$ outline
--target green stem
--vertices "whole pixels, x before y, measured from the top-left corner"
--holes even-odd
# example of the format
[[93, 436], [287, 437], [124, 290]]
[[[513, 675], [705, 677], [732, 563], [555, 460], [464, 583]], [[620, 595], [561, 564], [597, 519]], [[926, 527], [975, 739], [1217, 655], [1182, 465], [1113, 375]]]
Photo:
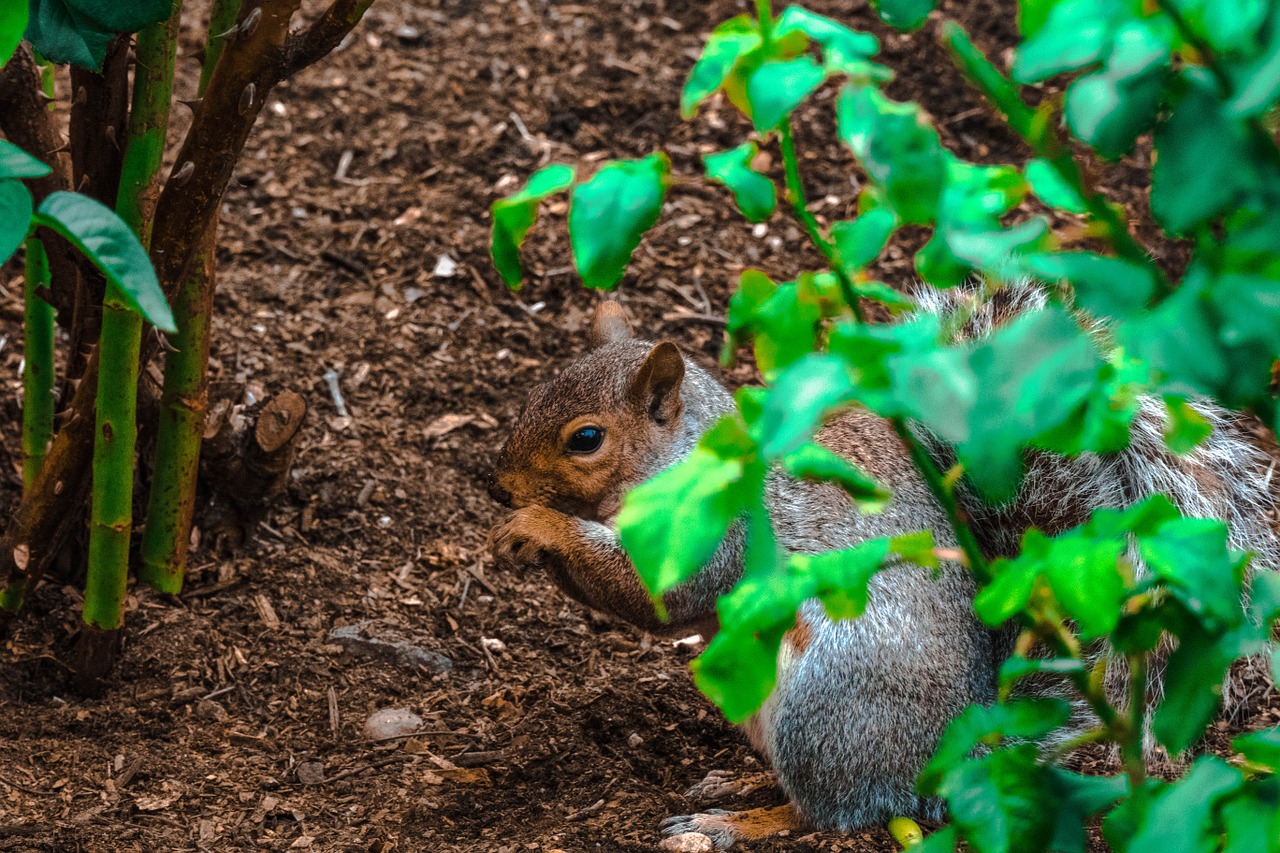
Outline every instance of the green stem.
[[986, 584], [992, 580], [991, 570], [958, 504], [953, 489], [949, 488], [932, 457], [912, 432], [902, 418], [891, 418], [890, 422], [898, 436], [907, 446], [914, 463], [924, 478], [930, 490], [942, 506], [947, 515], [970, 570], [981, 584]]
[[53, 432], [55, 363], [54, 358], [54, 309], [40, 294], [41, 289], [47, 290], [50, 281], [48, 259], [42, 241], [33, 235], [27, 237], [25, 257], [23, 384], [24, 388], [22, 433], [24, 493], [28, 492], [44, 461]]
[[[207, 366], [210, 347], [211, 314], [216, 283], [215, 243], [217, 224], [216, 214], [196, 253], [189, 277], [180, 285], [173, 302], [177, 331], [170, 338], [171, 348], [165, 357], [164, 378], [153, 468], [140, 555], [139, 579], [160, 591], [175, 594], [181, 591], [186, 567], [195, 499], [202, 437], [207, 409]], [[234, 25], [239, 5], [238, 0], [216, 0], [210, 14], [204, 61], [197, 93], [202, 97], [226, 40], [223, 35]]]
[[1145, 720], [1147, 705], [1147, 688], [1148, 664], [1146, 655], [1138, 653], [1127, 656], [1129, 675], [1129, 716], [1128, 737], [1120, 743], [1125, 769], [1130, 781], [1130, 790], [1136, 796], [1143, 789], [1146, 776], [1146, 768], [1144, 756]]
[[816, 218], [808, 208], [796, 151], [790, 117], [784, 119], [779, 129], [780, 149], [783, 161], [786, 196], [796, 216], [812, 242], [823, 254], [837, 278], [843, 295], [855, 317], [860, 323], [865, 321], [858, 295], [851, 279], [838, 261], [834, 244], [824, 234]]
[[758, 22], [762, 38], [762, 42], [766, 44], [771, 40], [773, 27], [773, 18], [771, 6], [771, 0], [755, 0], [755, 5]]
[[[104, 298], [98, 384], [88, 564], [83, 619], [90, 626], [106, 630], [120, 629], [123, 621], [122, 605], [126, 591], [131, 526], [136, 434], [136, 401], [142, 319], [113, 283], [108, 283]], [[154, 209], [155, 183], [163, 157], [171, 95], [181, 0], [175, 0], [169, 20], [151, 25], [139, 33], [136, 45], [137, 63], [120, 186], [116, 210], [145, 246], [149, 245]]]

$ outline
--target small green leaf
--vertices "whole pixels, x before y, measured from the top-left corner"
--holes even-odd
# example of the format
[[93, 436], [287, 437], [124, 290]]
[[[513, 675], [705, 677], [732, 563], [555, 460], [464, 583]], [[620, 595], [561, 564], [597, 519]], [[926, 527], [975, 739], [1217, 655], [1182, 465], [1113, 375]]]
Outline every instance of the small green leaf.
[[806, 442], [782, 457], [783, 466], [792, 477], [836, 483], [856, 501], [860, 512], [867, 513], [878, 511], [887, 503], [890, 497], [888, 490], [846, 459], [818, 444]]
[[1176, 454], [1182, 455], [1189, 453], [1212, 434], [1213, 427], [1206, 417], [1183, 398], [1174, 396], [1166, 396], [1165, 401], [1167, 416], [1164, 434], [1165, 444]]
[[631, 256], [644, 234], [658, 219], [669, 181], [670, 161], [666, 154], [659, 152], [638, 160], [612, 161], [599, 170], [590, 180], [575, 187], [572, 193], [568, 221], [570, 241], [576, 266], [586, 286], [597, 289], [611, 290], [622, 278]]
[[35, 216], [36, 224], [50, 228], [63, 236], [96, 265], [145, 319], [157, 328], [170, 333], [176, 331], [173, 316], [147, 253], [133, 232], [115, 212], [89, 197], [77, 193], [60, 191], [51, 194], [42, 202]]
[[1266, 768], [1273, 773], [1280, 772], [1280, 728], [1274, 727], [1238, 736], [1232, 742], [1233, 750], [1243, 755], [1248, 762], [1256, 767]]
[[574, 178], [574, 170], [567, 165], [551, 164], [535, 172], [524, 187], [515, 194], [495, 202], [491, 207], [492, 228], [490, 251], [495, 265], [508, 287], [518, 289], [522, 282], [523, 271], [518, 252], [536, 219], [539, 203], [546, 198], [571, 186]]
[[837, 261], [844, 272], [850, 276], [875, 260], [880, 254], [897, 225], [897, 220], [892, 211], [885, 209], [867, 211], [852, 221], [836, 222], [831, 229], [831, 236], [836, 248]]
[[0, 67], [4, 66], [12, 56], [22, 38], [28, 22], [28, 4], [24, 2], [11, 2], [0, 5]]
[[699, 105], [720, 88], [730, 76], [740, 59], [760, 47], [762, 42], [757, 23], [749, 15], [740, 15], [719, 25], [708, 40], [682, 91], [680, 106], [682, 116], [687, 119], [693, 118]]
[[789, 5], [779, 17], [774, 26], [774, 36], [779, 38], [794, 32], [801, 32], [822, 46], [824, 66], [828, 72], [841, 72], [859, 75], [870, 74], [873, 79], [885, 82], [893, 75], [888, 70], [868, 60], [879, 52], [879, 40], [873, 35], [852, 29], [828, 17], [815, 13], [796, 5]]
[[1080, 214], [1087, 212], [1087, 204], [1074, 187], [1062, 180], [1058, 172], [1049, 161], [1041, 158], [1034, 158], [1025, 165], [1025, 175], [1035, 195], [1048, 205], [1071, 213]]
[[8, 260], [22, 243], [26, 237], [32, 215], [33, 201], [29, 191], [19, 180], [3, 179], [0, 183], [0, 265]]
[[1238, 65], [1232, 69], [1232, 75], [1236, 81], [1233, 97], [1227, 104], [1226, 115], [1230, 118], [1263, 115], [1280, 97], [1280, 15], [1271, 13], [1261, 40], [1266, 47], [1250, 61]]
[[732, 191], [739, 209], [749, 221], [758, 223], [768, 219], [776, 206], [776, 188], [773, 181], [753, 168], [751, 163], [759, 152], [758, 146], [753, 141], [724, 152], [705, 155], [704, 160], [707, 178], [725, 185]]
[[38, 178], [43, 177], [51, 173], [52, 169], [42, 162], [15, 145], [5, 140], [0, 139], [0, 179], [7, 178]]
[[[1061, 0], [1048, 6], [1047, 16], [1040, 5], [1035, 3], [1033, 14], [1037, 21], [1026, 29], [1027, 37], [1017, 49], [1011, 72], [1013, 79], [1024, 84], [1041, 82], [1060, 73], [1077, 70], [1103, 59], [1110, 44], [1113, 30], [1112, 18], [1115, 13], [1112, 0]], [[1028, 23], [1028, 2], [1022, 2], [1024, 28]]]
[[924, 23], [935, 4], [934, 0], [873, 0], [872, 5], [882, 20], [894, 28], [905, 31], [911, 31], [919, 28]]
[[763, 132], [775, 129], [792, 111], [820, 86], [826, 76], [826, 72], [813, 58], [806, 55], [789, 60], [767, 61], [751, 72], [746, 81], [746, 94], [750, 109], [750, 116], [757, 131]]

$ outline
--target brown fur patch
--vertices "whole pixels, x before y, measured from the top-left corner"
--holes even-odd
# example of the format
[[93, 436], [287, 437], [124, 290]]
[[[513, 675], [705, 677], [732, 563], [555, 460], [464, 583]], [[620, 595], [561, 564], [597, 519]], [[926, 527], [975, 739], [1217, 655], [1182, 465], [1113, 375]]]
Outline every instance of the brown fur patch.
[[750, 841], [762, 839], [785, 831], [803, 829], [805, 824], [791, 804], [781, 806], [759, 808], [722, 814], [701, 814], [694, 816], [697, 821], [697, 831], [712, 836], [720, 835], [730, 837], [738, 841]]
[[790, 643], [797, 656], [803, 655], [813, 641], [813, 627], [802, 614], [797, 613], [795, 627], [784, 635], [785, 640]]

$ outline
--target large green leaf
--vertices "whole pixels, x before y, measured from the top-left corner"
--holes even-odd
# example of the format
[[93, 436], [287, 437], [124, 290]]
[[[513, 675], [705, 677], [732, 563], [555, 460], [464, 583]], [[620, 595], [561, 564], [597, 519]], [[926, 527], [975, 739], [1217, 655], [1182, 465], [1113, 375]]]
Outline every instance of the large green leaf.
[[84, 16], [65, 0], [35, 0], [25, 36], [43, 57], [55, 63], [69, 63], [91, 70], [99, 70], [105, 57], [107, 47], [117, 34]]
[[575, 187], [572, 193], [568, 221], [570, 241], [576, 266], [585, 284], [590, 288], [611, 289], [621, 280], [631, 256], [644, 233], [658, 220], [669, 181], [670, 161], [666, 154], [659, 152], [638, 160], [613, 161], [605, 165], [590, 180]]
[[[1047, 14], [1039, 9], [1034, 13], [1037, 20], [1028, 31], [1028, 38], [1018, 47], [1012, 68], [1012, 77], [1020, 83], [1037, 83], [1063, 72], [1078, 70], [1104, 58], [1110, 45], [1113, 29], [1113, 17], [1119, 5], [1112, 0], [1061, 0], [1048, 6]], [[1028, 2], [1022, 2], [1024, 29], [1027, 23]]]
[[857, 77], [866, 77], [873, 80], [886, 81], [893, 75], [888, 69], [869, 61], [879, 50], [878, 40], [873, 35], [852, 29], [828, 17], [815, 13], [796, 5], [789, 5], [778, 18], [774, 28], [775, 38], [799, 32], [821, 45], [824, 66], [828, 72], [840, 72]]
[[1253, 46], [1254, 39], [1273, 5], [1266, 0], [1166, 0], [1171, 8], [1175, 9], [1181, 20], [1196, 37], [1215, 51], [1227, 53], [1239, 50], [1248, 50]]
[[1280, 10], [1273, 7], [1262, 34], [1262, 50], [1255, 56], [1245, 61], [1233, 64], [1228, 71], [1235, 82], [1233, 95], [1227, 106], [1226, 113], [1229, 117], [1257, 116], [1263, 113], [1280, 98]]
[[840, 94], [837, 104], [838, 131], [841, 139], [850, 147], [870, 177], [883, 187], [886, 198], [902, 221], [909, 224], [926, 223], [934, 218], [939, 196], [945, 182], [947, 166], [937, 133], [928, 123], [917, 104], [893, 102], [873, 87], [865, 86], [860, 88], [846, 87]]
[[706, 177], [723, 184], [731, 190], [742, 213], [750, 222], [763, 222], [769, 218], [776, 204], [776, 188], [773, 181], [753, 168], [752, 162], [760, 150], [753, 141], [727, 151], [704, 155]]
[[43, 177], [51, 173], [52, 169], [47, 165], [17, 146], [0, 138], [0, 179], [7, 178], [36, 178]]
[[21, 182], [11, 179], [2, 179], [0, 183], [0, 265], [9, 259], [26, 237], [33, 210], [33, 201], [30, 193]]
[[1154, 123], [1171, 55], [1171, 34], [1167, 22], [1129, 21], [1116, 31], [1110, 54], [1101, 70], [1080, 78], [1067, 91], [1064, 112], [1067, 123], [1075, 135], [1095, 148], [1105, 158], [1117, 158], [1128, 152], [1139, 135], [1148, 130]]
[[831, 355], [811, 352], [785, 369], [775, 378], [758, 425], [761, 448], [766, 458], [773, 459], [792, 453], [811, 437], [814, 430], [832, 408], [851, 399], [854, 388], [847, 368], [842, 359]]
[[1021, 262], [1030, 273], [1043, 280], [1049, 281], [1061, 279], [1070, 282], [1075, 291], [1078, 306], [1098, 316], [1125, 317], [1143, 310], [1153, 297], [1157, 284], [1157, 270], [1125, 259], [1082, 252], [1038, 253], [1025, 256]]
[[521, 283], [523, 271], [519, 256], [519, 250], [528, 232], [535, 222], [539, 203], [546, 198], [571, 186], [574, 178], [574, 170], [567, 165], [551, 164], [535, 172], [520, 191], [491, 205], [492, 226], [491, 255], [496, 267], [507, 285], [517, 289]]
[[1187, 84], [1185, 93], [1175, 105], [1169, 118], [1156, 128], [1155, 143], [1159, 156], [1152, 170], [1150, 199], [1153, 215], [1172, 233], [1181, 234], [1227, 210], [1240, 195], [1257, 183], [1248, 130], [1242, 121], [1228, 118], [1214, 81], [1206, 74], [1188, 71], [1183, 77]]
[[794, 59], [766, 61], [752, 71], [746, 81], [747, 101], [750, 107], [750, 116], [757, 131], [763, 132], [775, 129], [801, 103], [821, 85], [827, 73], [813, 58], [806, 55]]
[[5, 65], [16, 49], [22, 38], [28, 22], [28, 4], [19, 0], [15, 0], [0, 5], [0, 68]]
[[[84, 18], [95, 22], [102, 29], [120, 33], [134, 33], [153, 23], [168, 19], [172, 9], [172, 0], [129, 0], [125, 2], [118, 0], [65, 0], [66, 3]], [[49, 0], [35, 0], [40, 4]]]
[[35, 216], [36, 223], [58, 232], [89, 258], [120, 291], [134, 308], [150, 323], [161, 330], [172, 332], [176, 330], [173, 316], [146, 251], [138, 241], [132, 230], [111, 209], [84, 195], [61, 191], [50, 194], [39, 207]]
[[687, 459], [627, 493], [617, 519], [620, 539], [647, 588], [657, 597], [692, 576], [716, 551], [729, 528], [753, 503], [759, 503], [764, 471], [749, 459], [754, 447], [740, 421], [726, 417], [711, 429]]
[[1176, 783], [1165, 787], [1149, 804], [1141, 821], [1124, 848], [1131, 851], [1158, 851], [1166, 853], [1210, 853], [1218, 848], [1220, 833], [1212, 816], [1222, 799], [1238, 790], [1243, 781], [1240, 772], [1214, 755], [1198, 759], [1188, 773]]

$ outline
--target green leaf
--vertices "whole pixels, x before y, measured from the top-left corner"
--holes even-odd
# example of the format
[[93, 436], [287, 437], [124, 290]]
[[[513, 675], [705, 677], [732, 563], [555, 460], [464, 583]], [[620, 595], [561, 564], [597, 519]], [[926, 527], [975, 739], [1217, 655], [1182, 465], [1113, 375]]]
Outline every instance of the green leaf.
[[720, 88], [730, 76], [740, 59], [759, 48], [762, 42], [757, 23], [749, 15], [740, 15], [719, 25], [708, 40], [682, 91], [680, 106], [682, 116], [687, 119], [693, 118], [699, 105]]
[[1219, 638], [1191, 624], [1179, 630], [1179, 645], [1169, 658], [1165, 671], [1165, 697], [1152, 718], [1152, 730], [1157, 739], [1173, 754], [1181, 752], [1201, 737], [1221, 706], [1223, 680], [1232, 662], [1243, 650], [1235, 637]]
[[850, 462], [819, 444], [805, 442], [782, 458], [782, 465], [792, 477], [836, 483], [858, 503], [859, 512], [868, 513], [879, 511], [889, 500], [890, 494], [887, 489]]
[[1237, 65], [1229, 70], [1235, 84], [1233, 88], [1234, 93], [1224, 113], [1231, 118], [1250, 117], [1263, 115], [1280, 96], [1280, 15], [1272, 11], [1262, 35], [1263, 50], [1251, 60]]
[[836, 222], [831, 229], [830, 236], [835, 245], [837, 261], [843, 271], [852, 277], [853, 273], [865, 267], [878, 257], [897, 225], [897, 220], [892, 211], [885, 209], [867, 211], [852, 221]]
[[1102, 69], [1076, 80], [1067, 91], [1064, 107], [1064, 114], [1068, 125], [1076, 136], [1092, 146], [1105, 158], [1116, 158], [1128, 153], [1137, 137], [1153, 126], [1171, 55], [1169, 34], [1155, 23], [1147, 20], [1126, 22], [1116, 32], [1111, 53]]
[[879, 52], [879, 42], [875, 36], [852, 29], [828, 17], [815, 13], [796, 5], [789, 5], [780, 16], [774, 25], [774, 36], [779, 38], [795, 32], [803, 33], [822, 47], [824, 66], [828, 72], [842, 72], [856, 74], [871, 74], [873, 79], [886, 82], [892, 75], [888, 70], [867, 60]]
[[1030, 274], [1044, 281], [1064, 280], [1072, 284], [1080, 308], [1101, 317], [1128, 317], [1144, 309], [1156, 293], [1158, 272], [1153, 268], [1126, 259], [1081, 252], [1035, 253], [1023, 256], [1019, 261]]
[[643, 234], [658, 220], [669, 181], [670, 161], [664, 153], [658, 152], [642, 159], [609, 162], [588, 181], [575, 187], [572, 193], [568, 221], [570, 241], [576, 266], [587, 287], [611, 290], [621, 279], [632, 254]]
[[146, 251], [133, 232], [115, 212], [89, 197], [76, 193], [60, 191], [51, 194], [43, 201], [35, 215], [36, 223], [58, 232], [94, 263], [145, 319], [158, 329], [173, 333], [176, 329], [173, 316]]
[[788, 367], [777, 376], [766, 400], [762, 417], [757, 425], [761, 449], [767, 459], [775, 459], [792, 453], [810, 438], [814, 429], [832, 408], [848, 401], [852, 397], [853, 385], [843, 359], [827, 354], [809, 353]]
[[872, 0], [872, 5], [884, 22], [897, 29], [905, 31], [912, 31], [922, 26], [935, 4], [934, 0]]
[[1025, 165], [1025, 173], [1027, 180], [1036, 196], [1049, 206], [1075, 214], [1083, 214], [1087, 212], [1087, 204], [1074, 187], [1063, 180], [1057, 171], [1049, 161], [1042, 158], [1034, 158]]
[[1124, 849], [1135, 851], [1160, 851], [1164, 853], [1210, 853], [1218, 848], [1219, 835], [1213, 816], [1216, 807], [1223, 799], [1238, 790], [1243, 782], [1240, 772], [1213, 755], [1197, 759], [1187, 774], [1176, 783], [1166, 786], [1149, 805], [1139, 825]]
[[870, 580], [881, 569], [888, 554], [887, 544], [882, 540], [873, 540], [874, 546], [869, 543], [861, 546], [814, 555], [794, 555], [789, 562], [789, 570], [794, 573], [811, 575], [812, 594], [820, 598], [827, 614], [832, 620], [851, 619], [862, 615], [868, 605]]
[[[1037, 576], [1036, 566], [1029, 561], [1013, 562], [1006, 560], [998, 560], [990, 565], [994, 576], [992, 581], [980, 589], [975, 597], [974, 611], [987, 626], [996, 627], [1002, 625], [1013, 616], [1026, 608], [1033, 590]], [[1044, 536], [1039, 531], [1032, 529], [1027, 531], [1024, 547], [1027, 540]]]
[[1167, 417], [1164, 433], [1164, 441], [1171, 451], [1180, 455], [1187, 454], [1212, 434], [1213, 427], [1206, 417], [1183, 398], [1174, 396], [1166, 396], [1165, 401]]
[[[68, 6], [85, 19], [93, 21], [101, 29], [118, 33], [135, 33], [150, 24], [168, 19], [172, 9], [172, 0], [131, 0], [125, 3], [118, 0], [66, 0]], [[48, 0], [37, 0], [42, 4]]]
[[915, 310], [916, 306], [914, 302], [904, 294], [894, 289], [884, 282], [874, 281], [863, 282], [855, 281], [854, 286], [855, 290], [861, 297], [878, 301], [886, 307], [894, 315]]
[[26, 37], [43, 57], [54, 63], [70, 63], [82, 68], [96, 71], [100, 69], [110, 42], [116, 37], [116, 33], [85, 17], [64, 0], [38, 0], [27, 26]]
[[1241, 555], [1231, 552], [1227, 546], [1227, 529], [1224, 523], [1215, 519], [1185, 518], [1163, 524], [1154, 535], [1145, 536], [1140, 539], [1139, 545], [1142, 556], [1151, 571], [1168, 585], [1171, 592], [1180, 599], [1189, 612], [1211, 630], [1221, 630], [1242, 620], [1241, 595], [1245, 562]]
[[1228, 210], [1241, 194], [1257, 183], [1247, 131], [1243, 123], [1228, 117], [1214, 83], [1207, 75], [1189, 69], [1182, 77], [1188, 85], [1183, 96], [1174, 106], [1170, 117], [1156, 128], [1155, 141], [1158, 157], [1152, 169], [1150, 202], [1153, 214], [1166, 229], [1175, 234], [1182, 234]]
[[[1027, 36], [1016, 52], [1012, 68], [1012, 78], [1021, 83], [1037, 83], [1064, 72], [1077, 70], [1103, 59], [1110, 44], [1113, 30], [1112, 18], [1117, 5], [1111, 0], [1067, 0], [1043, 5], [1048, 8], [1047, 16], [1039, 4], [1030, 4], [1022, 2], [1023, 22]], [[1027, 28], [1029, 5], [1036, 20]]]
[[1242, 754], [1249, 763], [1255, 767], [1266, 768], [1272, 773], [1280, 772], [1280, 728], [1274, 727], [1238, 736], [1232, 742], [1232, 747], [1235, 752]]
[[1111, 777], [1084, 776], [1051, 765], [1048, 769], [1052, 794], [1048, 801], [1055, 805], [1054, 812], [1055, 827], [1053, 839], [1048, 848], [1056, 853], [1085, 853], [1089, 849], [1087, 828], [1091, 817], [1108, 808], [1128, 793], [1128, 778], [1122, 775]]
[[617, 520], [620, 539], [642, 580], [654, 596], [659, 596], [691, 577], [712, 557], [732, 523], [754, 502], [758, 503], [764, 474], [741, 456], [751, 445], [740, 422], [726, 417], [708, 432], [687, 459], [625, 494]]
[[[732, 317], [730, 331], [735, 333], [749, 327], [754, 335], [754, 352], [759, 369], [766, 380], [772, 381], [779, 372], [814, 350], [817, 338], [817, 326], [823, 314], [812, 276], [802, 276], [797, 282], [778, 285], [764, 301], [755, 306], [749, 318]], [[747, 278], [744, 273], [742, 281], [746, 286]], [[753, 287], [763, 287], [754, 282]]]
[[29, 191], [20, 181], [9, 179], [0, 180], [0, 265], [8, 260], [26, 238], [33, 209], [33, 201]]
[[999, 671], [999, 683], [1002, 690], [1010, 689], [1016, 681], [1031, 675], [1045, 673], [1064, 676], [1086, 672], [1084, 662], [1077, 658], [1026, 658], [1015, 655], [1005, 660]]
[[1216, 52], [1228, 53], [1239, 50], [1247, 50], [1251, 47], [1255, 36], [1267, 17], [1270, 4], [1264, 0], [1169, 0], [1169, 6], [1173, 8], [1192, 33]]
[[939, 787], [939, 792], [947, 801], [952, 822], [975, 849], [984, 853], [1011, 853], [1015, 851], [1043, 849], [1053, 835], [1055, 811], [1044, 807], [1050, 796], [1048, 768], [1036, 762], [1036, 748], [1028, 744], [999, 750], [966, 762], [950, 773]]
[[811, 57], [806, 55], [792, 59], [767, 61], [751, 72], [746, 81], [746, 94], [750, 109], [750, 116], [757, 131], [763, 132], [775, 129], [801, 103], [821, 85], [826, 76], [826, 71]]
[[0, 139], [0, 179], [7, 178], [38, 178], [43, 177], [51, 173], [51, 168], [19, 147], [5, 140]]
[[520, 288], [523, 272], [518, 251], [536, 220], [539, 203], [546, 198], [571, 186], [574, 178], [574, 170], [567, 165], [551, 164], [535, 172], [524, 187], [514, 194], [491, 205], [492, 227], [490, 252], [494, 263], [507, 286], [516, 289]]
[[1247, 786], [1245, 790], [1223, 803], [1221, 807], [1221, 818], [1224, 831], [1222, 853], [1256, 853], [1262, 851], [1273, 853], [1280, 847], [1280, 793], [1276, 779], [1272, 777], [1262, 782], [1256, 782]]
[[897, 103], [887, 98], [872, 86], [859, 88], [845, 87], [837, 101], [838, 134], [852, 150], [870, 177], [882, 187], [890, 204], [904, 223], [913, 224], [927, 223], [934, 218], [940, 192], [946, 180], [947, 166], [937, 134], [914, 103]]
[[725, 185], [732, 191], [740, 211], [750, 222], [762, 222], [768, 219], [776, 206], [776, 188], [773, 181], [753, 168], [752, 163], [759, 151], [758, 145], [751, 142], [723, 152], [705, 155], [704, 161], [707, 178]]
[[22, 38], [28, 22], [28, 5], [24, 2], [11, 2], [0, 5], [0, 67], [4, 66], [12, 56]]
[[1045, 736], [1065, 723], [1070, 715], [1070, 706], [1061, 699], [1022, 699], [988, 706], [972, 704], [950, 722], [939, 741], [938, 748], [918, 777], [917, 788], [923, 795], [937, 794], [946, 776], [954, 769], [961, 766], [981, 743], [991, 744], [1002, 738], [1033, 740]]

